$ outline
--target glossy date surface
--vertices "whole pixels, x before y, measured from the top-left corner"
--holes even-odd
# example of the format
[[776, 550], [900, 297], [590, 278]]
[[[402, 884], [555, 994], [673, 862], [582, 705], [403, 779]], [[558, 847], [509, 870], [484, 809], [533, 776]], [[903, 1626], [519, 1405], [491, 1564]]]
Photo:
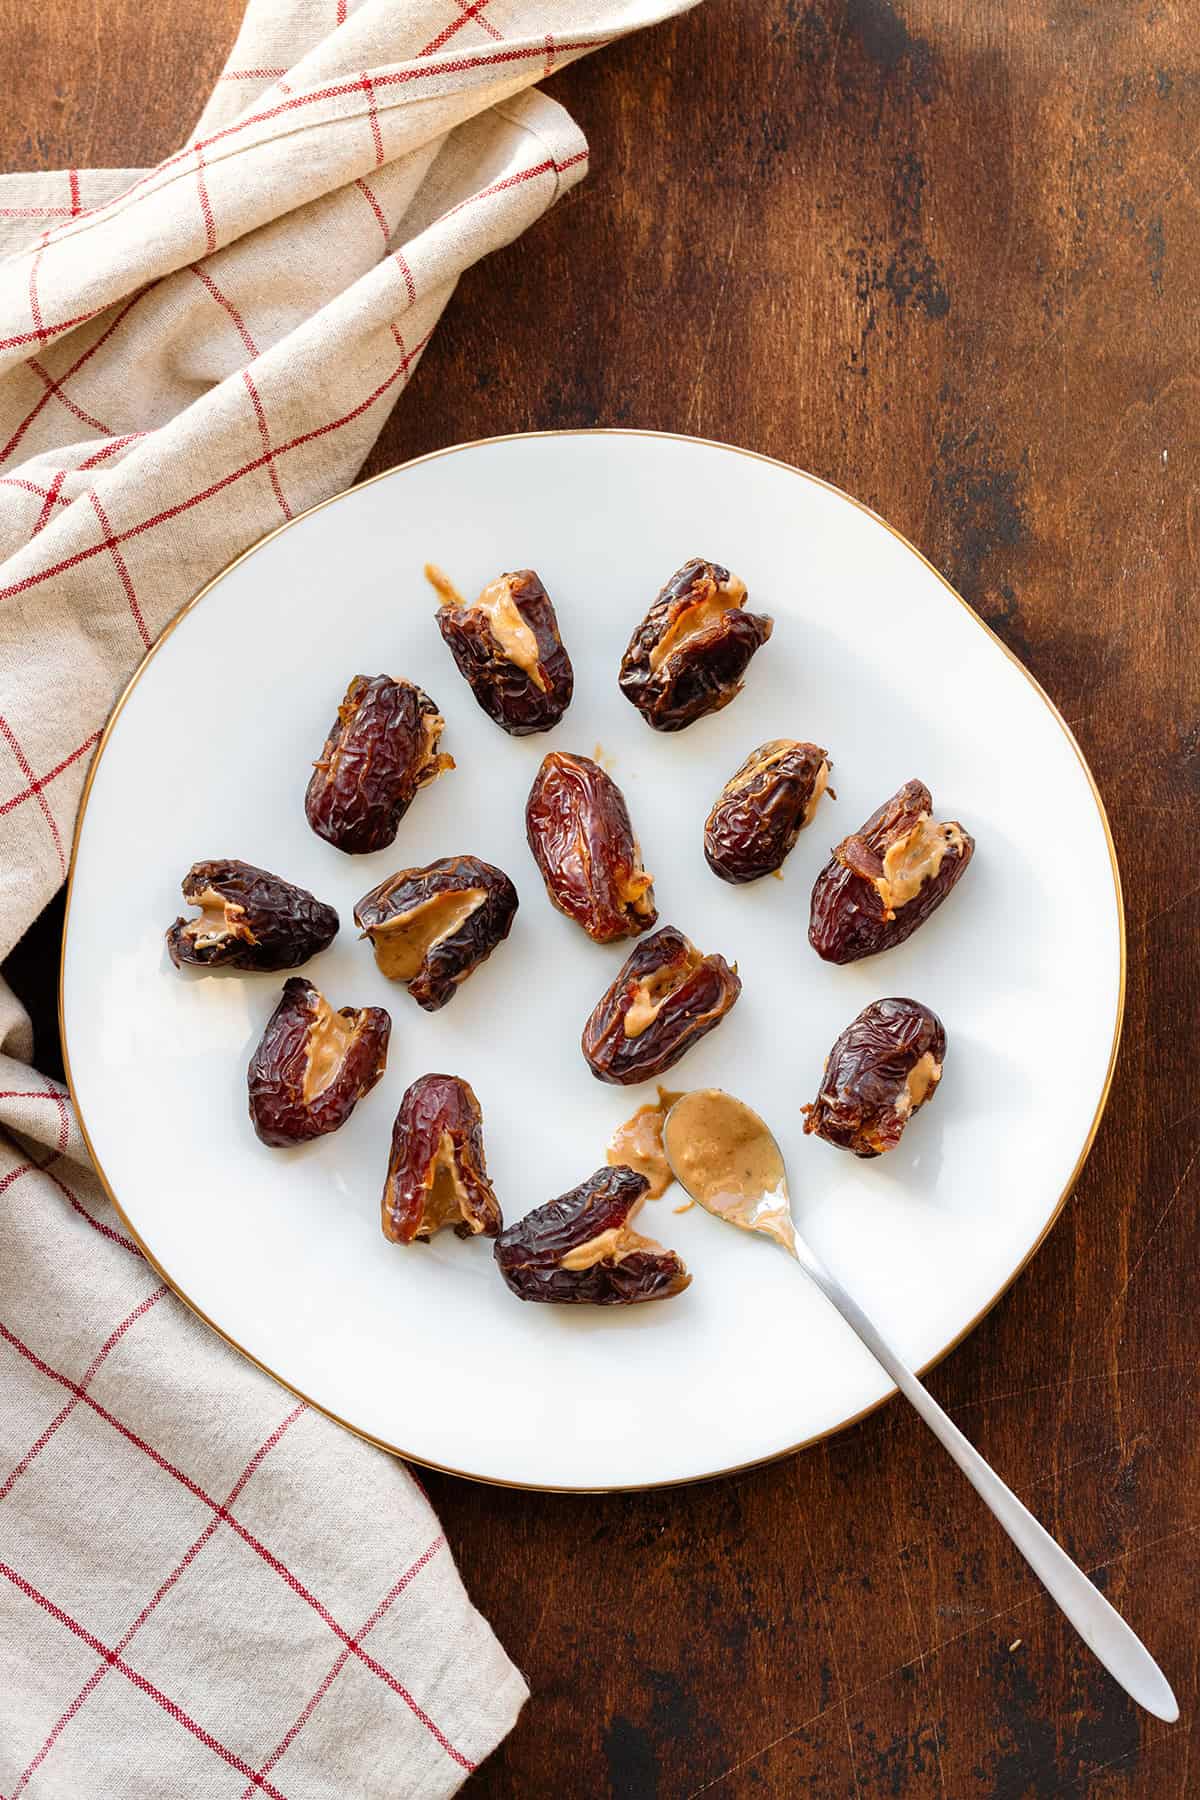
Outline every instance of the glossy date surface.
[[348, 854], [366, 854], [392, 844], [400, 823], [418, 791], [455, 766], [453, 758], [437, 749], [445, 722], [431, 698], [412, 683], [383, 675], [372, 678], [357, 675], [350, 683], [308, 785], [305, 804], [307, 820], [316, 834]]
[[822, 794], [826, 792], [830, 766], [827, 752], [812, 743], [776, 738], [752, 751], [722, 790], [705, 824], [704, 853], [710, 868], [724, 881], [736, 884], [750, 883], [780, 868], [801, 832], [811, 821]]
[[336, 910], [305, 890], [259, 867], [234, 859], [214, 859], [195, 863], [181, 883], [184, 903], [201, 909], [195, 918], [178, 917], [166, 934], [167, 950], [176, 967], [229, 968], [244, 971], [277, 971], [298, 967], [327, 947], [336, 935], [340, 924]]
[[805, 1131], [862, 1158], [875, 1157], [896, 1147], [911, 1115], [932, 1098], [940, 1082], [946, 1047], [945, 1030], [939, 1017], [920, 1002], [906, 998], [888, 998], [870, 1004], [838, 1037], [827, 1059], [816, 1100], [805, 1108]]
[[603, 1167], [576, 1188], [526, 1215], [499, 1235], [494, 1248], [495, 1260], [507, 1285], [522, 1300], [546, 1303], [627, 1305], [670, 1297], [683, 1291], [692, 1280], [678, 1254], [633, 1231], [629, 1221], [643, 1199], [648, 1185], [646, 1178], [624, 1165]]
[[404, 983], [413, 999], [426, 1011], [438, 1011], [477, 967], [486, 960], [508, 935], [519, 904], [515, 887], [505, 872], [473, 856], [450, 856], [421, 867], [402, 870], [384, 880], [360, 899], [354, 910], [355, 923], [372, 944], [380, 971], [388, 978]]
[[531, 788], [526, 807], [526, 836], [553, 906], [578, 923], [595, 941], [604, 943], [646, 932], [656, 921], [652, 877], [645, 871], [623, 793], [609, 775], [591, 758], [554, 751], [545, 757]]
[[547, 731], [559, 722], [571, 701], [574, 681], [571, 662], [561, 637], [554, 605], [536, 572], [528, 569], [500, 575], [473, 603], [465, 603], [442, 574], [430, 565], [425, 573], [444, 600], [436, 616], [439, 630], [481, 709], [510, 735], [521, 736]]
[[742, 690], [744, 673], [753, 655], [772, 635], [773, 619], [745, 611], [746, 585], [721, 565], [693, 558], [674, 573], [633, 633], [620, 665], [619, 689], [655, 729], [667, 732], [680, 731], [700, 718], [726, 707]]
[[502, 1226], [501, 1209], [487, 1175], [480, 1104], [470, 1084], [452, 1075], [432, 1073], [419, 1077], [405, 1092], [395, 1121], [381, 1209], [383, 1234], [393, 1242], [429, 1241], [442, 1228], [451, 1228], [461, 1239], [476, 1235], [496, 1237]]
[[934, 821], [930, 790], [919, 780], [911, 780], [871, 816], [859, 831], [839, 844], [813, 886], [809, 933], [811, 945], [824, 960], [842, 965], [886, 950], [905, 942], [940, 906], [964, 873], [974, 852], [974, 841], [957, 822]]
[[742, 985], [735, 969], [719, 954], [702, 955], [681, 931], [666, 926], [637, 945], [589, 1017], [582, 1036], [582, 1051], [595, 1077], [617, 1085], [629, 1085], [654, 1078], [677, 1063], [687, 1051], [721, 1022], [738, 998]]
[[300, 976], [287, 979], [281, 997], [248, 1066], [249, 1114], [260, 1141], [272, 1146], [297, 1145], [338, 1129], [385, 1072], [391, 1024], [389, 1013], [379, 1008], [334, 1010], [313, 984]]

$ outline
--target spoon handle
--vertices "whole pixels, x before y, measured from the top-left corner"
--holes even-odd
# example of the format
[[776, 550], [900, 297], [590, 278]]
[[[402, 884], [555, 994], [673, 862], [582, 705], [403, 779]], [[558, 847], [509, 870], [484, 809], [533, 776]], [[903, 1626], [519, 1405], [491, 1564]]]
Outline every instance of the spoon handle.
[[852, 1297], [803, 1240], [797, 1237], [795, 1256], [806, 1273], [874, 1355], [952, 1457], [1095, 1656], [1133, 1699], [1158, 1718], [1171, 1722], [1179, 1717], [1179, 1708], [1169, 1683], [1139, 1638], [983, 1458], [888, 1343]]

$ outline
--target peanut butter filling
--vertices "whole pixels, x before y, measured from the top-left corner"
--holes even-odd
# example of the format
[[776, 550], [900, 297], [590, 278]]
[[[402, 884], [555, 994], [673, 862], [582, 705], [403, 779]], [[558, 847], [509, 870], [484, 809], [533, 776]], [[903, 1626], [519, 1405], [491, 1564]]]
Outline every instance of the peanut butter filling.
[[428, 1199], [425, 1205], [420, 1226], [416, 1235], [426, 1239], [445, 1227], [465, 1223], [476, 1233], [481, 1227], [482, 1221], [475, 1218], [470, 1208], [466, 1192], [458, 1172], [453, 1142], [449, 1133], [443, 1132], [434, 1158], [427, 1172]]
[[940, 1079], [942, 1070], [931, 1052], [926, 1052], [908, 1073], [904, 1089], [897, 1099], [896, 1110], [900, 1116], [907, 1117], [927, 1100]]
[[228, 902], [213, 889], [208, 888], [188, 902], [201, 908], [199, 915], [184, 926], [183, 935], [191, 938], [198, 949], [209, 947], [236, 935], [250, 945], [258, 942], [242, 918], [244, 910], [238, 903]]
[[895, 911], [914, 899], [926, 881], [936, 878], [947, 852], [962, 853], [963, 834], [957, 824], [936, 822], [923, 813], [911, 830], [889, 846], [883, 858], [882, 871], [873, 883], [884, 905], [887, 918], [895, 917]]
[[424, 754], [417, 784], [419, 788], [429, 785], [443, 773], [454, 769], [456, 765], [453, 757], [443, 752], [439, 753], [437, 747], [445, 725], [444, 717], [439, 714], [422, 714], [422, 728], [424, 736]]
[[701, 959], [694, 947], [689, 947], [689, 953], [684, 966], [668, 965], [655, 971], [636, 984], [633, 998], [624, 1015], [623, 1027], [625, 1038], [632, 1038], [640, 1035], [653, 1023], [666, 1001], [689, 977]]
[[511, 576], [503, 575], [487, 585], [476, 600], [468, 605], [437, 565], [425, 564], [425, 575], [437, 592], [442, 604], [482, 614], [487, 623], [489, 631], [505, 659], [523, 671], [539, 691], [546, 691], [547, 684], [541, 673], [536, 636], [521, 615], [515, 601]]
[[728, 611], [744, 606], [747, 591], [744, 583], [735, 575], [730, 575], [727, 580], [718, 584], [710, 580], [705, 582], [694, 600], [681, 609], [664, 635], [651, 650], [649, 661], [651, 671], [655, 672], [688, 641], [707, 629]]
[[303, 1102], [308, 1106], [331, 1086], [338, 1075], [352, 1044], [356, 1029], [356, 1021], [333, 1009], [323, 997], [317, 995], [315, 1021], [310, 1029], [307, 1046], [307, 1063], [302, 1089]]
[[663, 1140], [672, 1170], [689, 1194], [713, 1214], [743, 1229], [763, 1232], [791, 1251], [795, 1244], [784, 1164], [776, 1142], [762, 1119], [741, 1101], [718, 1089], [701, 1089], [685, 1094], [669, 1112]]
[[363, 934], [371, 939], [379, 969], [389, 980], [410, 981], [416, 976], [431, 949], [454, 934], [488, 897], [481, 887], [436, 894], [408, 912], [369, 927]]
[[605, 1153], [610, 1166], [625, 1166], [646, 1177], [649, 1183], [645, 1198], [658, 1199], [674, 1179], [663, 1147], [663, 1130], [666, 1114], [680, 1096], [659, 1086], [658, 1102], [644, 1104], [613, 1133]]
[[633, 856], [633, 867], [617, 884], [618, 899], [637, 915], [644, 917], [654, 912], [653, 890], [653, 878], [642, 866], [640, 846], [635, 841]]
[[831, 767], [828, 760], [824, 758], [818, 770], [812, 793], [804, 811], [801, 828], [805, 828], [811, 823], [819, 802], [826, 791]]
[[636, 1233], [627, 1220], [624, 1224], [601, 1233], [596, 1238], [569, 1251], [562, 1257], [560, 1266], [566, 1270], [583, 1271], [601, 1262], [619, 1262], [638, 1251], [665, 1255], [664, 1247], [654, 1240]]

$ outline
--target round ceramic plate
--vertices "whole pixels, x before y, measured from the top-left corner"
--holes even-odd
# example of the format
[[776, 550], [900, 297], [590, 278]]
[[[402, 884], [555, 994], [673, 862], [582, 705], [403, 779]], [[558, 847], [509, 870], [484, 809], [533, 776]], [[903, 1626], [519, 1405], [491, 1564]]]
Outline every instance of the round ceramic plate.
[[[580, 1028], [630, 946], [597, 946], [550, 906], [524, 840], [524, 800], [542, 755], [556, 747], [601, 757], [623, 789], [655, 883], [660, 919], [738, 963], [745, 987], [731, 1015], [669, 1074], [671, 1086], [722, 1085], [770, 1121], [787, 1153], [797, 1217], [821, 1254], [915, 1366], [938, 1357], [987, 1310], [1049, 1228], [1090, 1144], [1107, 1091], [1124, 993], [1119, 883], [1103, 809], [1076, 745], [1041, 690], [914, 549], [868, 510], [815, 478], [741, 450], [653, 433], [527, 435], [460, 447], [397, 469], [298, 519], [233, 564], [167, 631], [130, 686], [96, 758], [75, 849], [61, 995], [72, 1088], [100, 1171], [128, 1224], [182, 1296], [247, 1355], [356, 1430], [421, 1461], [501, 1483], [587, 1489], [687, 1481], [774, 1456], [849, 1422], [889, 1391], [881, 1371], [786, 1256], [695, 1209], [677, 1214], [680, 1189], [645, 1207], [639, 1227], [680, 1250], [695, 1279], [680, 1298], [623, 1310], [522, 1305], [503, 1286], [485, 1240], [398, 1248], [380, 1235], [379, 1205], [392, 1121], [405, 1086], [431, 1069], [466, 1077], [482, 1101], [489, 1168], [508, 1221], [577, 1184], [602, 1163], [609, 1133], [653, 1092], [597, 1083], [580, 1056]], [[276, 871], [338, 906], [342, 933], [306, 971], [335, 1005], [386, 1005], [395, 1020], [387, 1075], [339, 1133], [294, 1151], [263, 1148], [247, 1121], [245, 1070], [283, 977], [176, 973], [162, 943], [193, 860], [235, 856]], [[901, 949], [842, 969], [821, 963], [806, 941], [810, 887], [832, 846], [913, 775], [977, 838], [973, 867], [938, 914]], [[312, 835], [302, 805], [309, 771], [348, 679], [358, 671], [408, 677], [435, 696], [458, 768], [419, 795], [390, 850], [351, 859]], [[673, 569], [693, 554], [726, 562], [776, 625], [734, 704], [677, 735], [655, 734], [617, 690], [617, 666], [631, 630]], [[390, 871], [468, 852], [508, 870], [522, 898], [511, 938], [432, 1016], [381, 975], [352, 924], [353, 903]], [[469, 596], [500, 570], [536, 567], [552, 596], [576, 672], [575, 702], [552, 734], [510, 740], [478, 708], [438, 634], [424, 561], [437, 561]], [[831, 1041], [869, 1000], [895, 994], [917, 996], [943, 1016], [949, 1041], [942, 1087], [891, 1155], [865, 1164], [801, 1133]], [[715, 794], [752, 746], [779, 735], [828, 746], [838, 800], [824, 801], [777, 879], [735, 889], [712, 876], [702, 857], [702, 826]]]

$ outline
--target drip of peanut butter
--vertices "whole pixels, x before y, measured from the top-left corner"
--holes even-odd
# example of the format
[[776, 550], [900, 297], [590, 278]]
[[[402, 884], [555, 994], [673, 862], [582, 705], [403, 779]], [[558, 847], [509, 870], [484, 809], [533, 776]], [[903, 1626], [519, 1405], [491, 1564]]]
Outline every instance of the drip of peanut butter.
[[352, 1044], [355, 1032], [355, 1021], [332, 1008], [322, 996], [317, 996], [316, 1021], [310, 1029], [307, 1047], [308, 1057], [302, 1089], [303, 1101], [308, 1106], [333, 1084]]
[[473, 603], [468, 604], [442, 571], [435, 564], [425, 564], [425, 575], [438, 594], [441, 604], [482, 614], [486, 620], [489, 631], [505, 659], [523, 671], [540, 691], [546, 691], [547, 684], [541, 673], [536, 637], [520, 613], [515, 601], [511, 576], [502, 575], [487, 585]]
[[374, 925], [365, 935], [371, 938], [379, 970], [389, 979], [409, 982], [416, 976], [429, 951], [439, 943], [453, 935], [487, 898], [485, 889], [471, 888], [434, 895], [408, 912]]
[[795, 1241], [784, 1163], [777, 1145], [765, 1122], [744, 1103], [719, 1089], [701, 1089], [685, 1094], [669, 1112], [664, 1131], [664, 1145], [673, 1173], [691, 1196], [714, 1215], [745, 1230], [762, 1232], [795, 1255]]
[[681, 1095], [658, 1086], [658, 1102], [644, 1104], [613, 1133], [605, 1153], [610, 1166], [625, 1166], [646, 1177], [650, 1184], [644, 1198], [658, 1199], [671, 1184], [673, 1177], [663, 1146], [663, 1127], [666, 1115]]
[[650, 670], [655, 672], [688, 641], [707, 629], [731, 609], [742, 608], [748, 590], [737, 575], [731, 575], [721, 584], [707, 582], [703, 593], [680, 611], [663, 637], [654, 645], [649, 658]]

